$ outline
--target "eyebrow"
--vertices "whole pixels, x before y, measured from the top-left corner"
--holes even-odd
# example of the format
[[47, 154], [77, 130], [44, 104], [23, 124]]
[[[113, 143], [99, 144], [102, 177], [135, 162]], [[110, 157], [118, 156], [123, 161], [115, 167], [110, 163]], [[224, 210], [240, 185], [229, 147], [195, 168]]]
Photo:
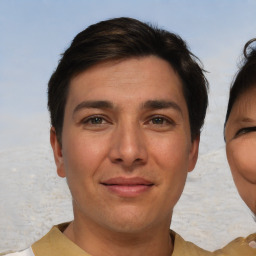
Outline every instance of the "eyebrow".
[[176, 103], [172, 101], [160, 100], [149, 100], [144, 103], [142, 108], [149, 109], [164, 109], [171, 108], [176, 110], [182, 114], [182, 111], [179, 105]]
[[73, 112], [73, 115], [80, 110], [85, 108], [89, 108], [106, 109], [111, 109], [113, 108], [113, 104], [112, 103], [108, 101], [104, 101], [100, 100], [101, 101], [84, 101], [78, 104], [75, 108]]
[[[176, 103], [172, 101], [160, 100], [149, 100], [142, 104], [142, 109], [151, 109], [155, 110], [160, 109], [166, 109], [171, 108], [176, 110], [182, 114], [182, 111], [179, 105]], [[105, 109], [113, 109], [114, 107], [113, 103], [109, 101], [106, 101], [101, 100], [97, 101], [84, 101], [78, 104], [75, 108], [73, 112], [73, 115], [80, 110], [86, 108]]]
[[247, 118], [244, 118], [240, 121], [243, 122], [247, 122], [252, 123], [250, 122], [255, 122], [255, 120], [251, 118], [245, 117]]
[[237, 118], [235, 121], [235, 123], [251, 123], [255, 122], [255, 119], [253, 119], [248, 117], [244, 117], [242, 118]]

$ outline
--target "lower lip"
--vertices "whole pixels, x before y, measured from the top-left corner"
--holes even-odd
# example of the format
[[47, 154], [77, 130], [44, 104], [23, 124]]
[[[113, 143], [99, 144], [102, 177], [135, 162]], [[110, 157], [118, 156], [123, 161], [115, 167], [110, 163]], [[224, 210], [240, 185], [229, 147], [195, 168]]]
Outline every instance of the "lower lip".
[[121, 197], [134, 197], [139, 196], [139, 195], [148, 191], [153, 187], [149, 185], [112, 185], [104, 185], [109, 191]]

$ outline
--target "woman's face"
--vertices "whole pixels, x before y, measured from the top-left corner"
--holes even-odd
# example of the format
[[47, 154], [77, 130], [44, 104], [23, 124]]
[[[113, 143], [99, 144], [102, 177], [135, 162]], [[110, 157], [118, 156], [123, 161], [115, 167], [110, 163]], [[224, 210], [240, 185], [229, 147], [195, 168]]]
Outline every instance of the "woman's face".
[[256, 214], [256, 86], [250, 89], [249, 89], [238, 98], [233, 106], [225, 129], [226, 143], [226, 151], [228, 160], [232, 173], [234, 181], [242, 198], [251, 210]]

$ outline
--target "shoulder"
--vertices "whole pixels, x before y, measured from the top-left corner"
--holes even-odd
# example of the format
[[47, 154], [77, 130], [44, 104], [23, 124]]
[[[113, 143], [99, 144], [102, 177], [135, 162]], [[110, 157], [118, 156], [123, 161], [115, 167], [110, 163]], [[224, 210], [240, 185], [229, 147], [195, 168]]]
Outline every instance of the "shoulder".
[[187, 256], [209, 256], [214, 255], [214, 254], [201, 248], [197, 246], [191, 242], [185, 241], [181, 236], [176, 233], [172, 231], [171, 232], [171, 236], [173, 237], [174, 243], [174, 250], [172, 256], [180, 256], [178, 255]]
[[7, 254], [4, 255], [7, 256], [35, 256], [31, 248], [31, 247], [28, 248], [22, 251], [18, 252], [11, 253]]
[[215, 251], [215, 255], [226, 256], [232, 255], [233, 256], [244, 255], [248, 256], [253, 255], [255, 256], [256, 254], [255, 241], [256, 243], [256, 233], [254, 233], [245, 238], [241, 237], [236, 238], [224, 247], [222, 249]]

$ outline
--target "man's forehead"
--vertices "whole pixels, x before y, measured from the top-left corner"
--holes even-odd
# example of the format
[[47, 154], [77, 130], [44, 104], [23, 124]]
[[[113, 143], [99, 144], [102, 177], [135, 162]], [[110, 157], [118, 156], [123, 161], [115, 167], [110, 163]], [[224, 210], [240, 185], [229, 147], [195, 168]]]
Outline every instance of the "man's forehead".
[[[120, 76], [112, 73], [112, 62], [102, 63], [80, 73], [71, 81], [68, 98], [73, 101], [73, 106], [76, 105], [74, 111], [84, 108], [114, 108], [116, 104], [122, 105], [120, 104], [125, 101], [129, 104], [141, 105], [140, 108], [149, 108], [153, 109], [166, 108], [172, 108], [180, 112], [182, 111], [180, 105], [185, 102], [182, 83], [177, 73], [171, 68], [167, 62], [155, 56], [148, 57], [115, 61], [113, 65], [123, 65], [119, 68]], [[122, 62], [126, 62], [124, 66]], [[142, 72], [139, 71], [141, 67]]]

